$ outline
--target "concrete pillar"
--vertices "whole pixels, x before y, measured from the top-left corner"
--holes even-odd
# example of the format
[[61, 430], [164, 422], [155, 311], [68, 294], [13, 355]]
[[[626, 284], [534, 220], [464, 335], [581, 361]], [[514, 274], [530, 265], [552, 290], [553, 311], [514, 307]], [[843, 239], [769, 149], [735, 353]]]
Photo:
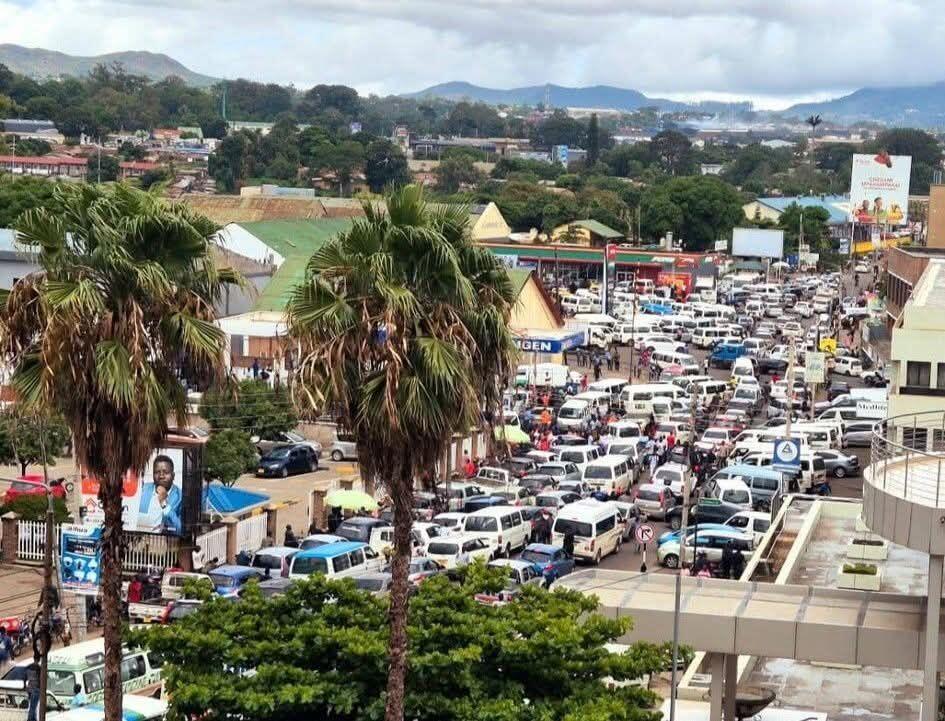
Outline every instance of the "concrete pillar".
[[943, 555], [930, 555], [929, 560], [928, 585], [928, 596], [926, 617], [923, 694], [921, 721], [936, 721], [939, 717], [939, 676], [938, 672], [939, 662], [939, 628], [943, 575]]
[[2, 541], [0, 541], [0, 552], [2, 552], [2, 562], [9, 564], [16, 563], [18, 551], [18, 521], [19, 517], [16, 513], [11, 511], [2, 516]]
[[738, 671], [737, 664], [738, 660], [738, 656], [734, 654], [726, 654], [724, 658], [725, 673], [724, 688], [724, 718], [728, 721], [738, 721], [735, 714], [736, 708], [735, 704], [737, 693]]
[[[267, 528], [266, 535], [274, 540], [280, 538], [280, 530], [278, 524], [278, 506], [273, 504], [269, 504], [263, 508], [267, 516]], [[304, 533], [305, 529], [293, 529], [294, 531]]]
[[723, 695], [723, 682], [725, 671], [725, 655], [717, 653], [709, 654], [711, 663], [710, 670], [711, 674], [710, 697], [710, 712], [709, 721], [722, 721]]
[[309, 519], [309, 523], [314, 523], [318, 528], [327, 529], [327, 510], [325, 504], [325, 499], [327, 494], [326, 490], [314, 489], [310, 492]]
[[227, 527], [226, 550], [226, 564], [234, 564], [238, 553], [237, 532], [238, 519], [229, 516], [222, 519], [223, 524]]

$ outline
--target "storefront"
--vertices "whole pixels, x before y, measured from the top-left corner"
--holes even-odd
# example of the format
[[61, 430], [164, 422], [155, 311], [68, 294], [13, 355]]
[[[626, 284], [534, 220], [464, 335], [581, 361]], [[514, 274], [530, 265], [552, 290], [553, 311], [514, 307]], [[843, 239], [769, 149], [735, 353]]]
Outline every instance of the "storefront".
[[585, 344], [585, 332], [571, 329], [562, 329], [558, 331], [551, 331], [527, 330], [515, 332], [514, 341], [515, 345], [521, 353], [520, 363], [536, 365], [542, 363], [564, 363], [564, 353], [577, 348]]

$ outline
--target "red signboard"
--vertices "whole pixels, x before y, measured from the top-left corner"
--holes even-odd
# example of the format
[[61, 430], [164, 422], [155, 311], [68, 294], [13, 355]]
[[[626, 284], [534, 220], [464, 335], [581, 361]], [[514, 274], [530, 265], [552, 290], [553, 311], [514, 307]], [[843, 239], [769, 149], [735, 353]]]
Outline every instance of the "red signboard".
[[612, 262], [616, 260], [617, 254], [617, 246], [613, 244], [606, 245], [606, 257], [608, 262]]

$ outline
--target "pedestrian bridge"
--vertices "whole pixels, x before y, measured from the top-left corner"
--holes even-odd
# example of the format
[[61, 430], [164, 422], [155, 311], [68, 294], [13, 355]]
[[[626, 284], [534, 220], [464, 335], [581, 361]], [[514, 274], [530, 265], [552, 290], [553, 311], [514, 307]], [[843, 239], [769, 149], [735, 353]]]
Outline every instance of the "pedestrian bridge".
[[[824, 663], [888, 667], [906, 669], [923, 669], [926, 598], [917, 596], [851, 591], [806, 586], [748, 582], [684, 576], [681, 583], [680, 642], [698, 651], [719, 654], [783, 658]], [[673, 638], [675, 575], [593, 569], [576, 572], [557, 581], [553, 586], [574, 589], [598, 597], [600, 612], [609, 617], [632, 616], [634, 628], [620, 641], [625, 644], [640, 641], [663, 643]], [[943, 653], [938, 653], [940, 672], [942, 668]], [[939, 651], [944, 647], [939, 633]]]

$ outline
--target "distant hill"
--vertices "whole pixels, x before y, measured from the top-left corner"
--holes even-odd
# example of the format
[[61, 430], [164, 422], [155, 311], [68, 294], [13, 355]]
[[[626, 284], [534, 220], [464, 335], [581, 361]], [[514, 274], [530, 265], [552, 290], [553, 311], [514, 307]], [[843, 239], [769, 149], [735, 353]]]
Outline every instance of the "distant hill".
[[168, 55], [139, 51], [126, 51], [87, 57], [69, 55], [39, 48], [29, 48], [13, 44], [0, 44], [0, 63], [15, 72], [37, 79], [57, 78], [63, 76], [83, 77], [96, 65], [118, 62], [124, 65], [127, 72], [138, 75], [143, 75], [153, 80], [159, 80], [173, 75], [181, 78], [189, 85], [204, 87], [214, 84], [218, 79], [192, 71]]
[[466, 99], [496, 105], [535, 105], [545, 102], [546, 90], [551, 105], [557, 107], [573, 107], [630, 110], [646, 107], [657, 107], [665, 111], [679, 110], [690, 107], [683, 103], [659, 98], [651, 98], [636, 90], [603, 85], [573, 88], [554, 85], [529, 86], [502, 90], [477, 86], [467, 82], [456, 81], [439, 84], [404, 96], [411, 98], [436, 97], [454, 100]]
[[859, 121], [872, 121], [893, 125], [906, 125], [916, 127], [945, 128], [945, 81], [927, 85], [880, 88], [863, 88], [844, 96], [821, 102], [797, 104], [783, 111], [782, 115], [803, 118], [813, 114], [821, 114], [824, 119], [844, 123]]

